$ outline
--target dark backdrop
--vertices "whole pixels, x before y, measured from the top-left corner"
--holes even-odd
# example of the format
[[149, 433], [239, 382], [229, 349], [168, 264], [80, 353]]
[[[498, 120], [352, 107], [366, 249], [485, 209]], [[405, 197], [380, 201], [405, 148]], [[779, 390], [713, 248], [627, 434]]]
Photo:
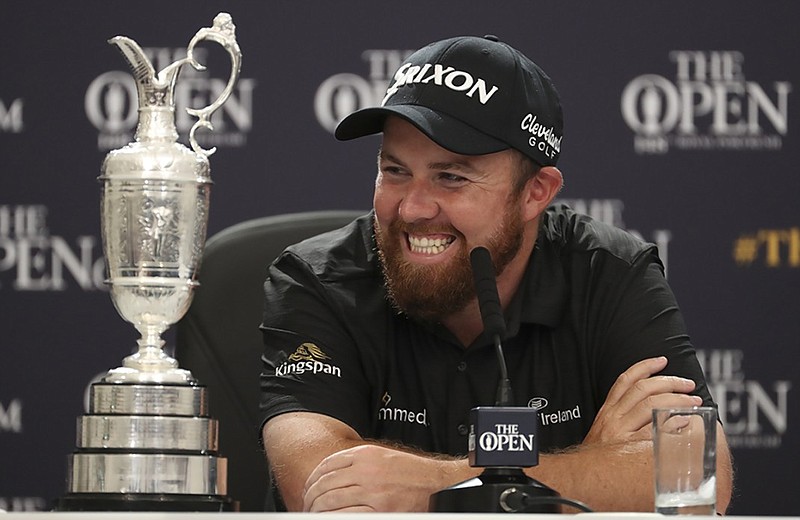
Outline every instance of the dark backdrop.
[[[606, 1], [402, 2], [296, 0], [252, 2], [173, 1], [101, 2], [5, 1], [0, 4], [4, 28], [0, 32], [0, 508], [15, 510], [45, 509], [65, 488], [66, 457], [75, 445], [75, 418], [83, 412], [86, 384], [130, 353], [137, 335], [116, 313], [103, 285], [97, 178], [104, 153], [130, 140], [135, 104], [125, 84], [126, 62], [105, 40], [122, 33], [142, 44], [161, 69], [222, 9], [232, 13], [245, 60], [237, 90], [216, 121], [210, 234], [248, 218], [296, 211], [370, 207], [376, 139], [338, 144], [329, 131], [350, 110], [377, 103], [393, 70], [406, 53], [430, 41], [460, 34], [495, 34], [527, 53], [553, 77], [563, 99], [566, 124], [560, 165], [567, 183], [562, 196], [581, 210], [657, 242], [717, 400], [735, 456], [737, 483], [733, 514], [799, 514], [789, 473], [799, 454], [797, 374], [800, 340], [800, 226], [796, 85], [800, 85], [798, 7], [796, 1]], [[209, 72], [181, 75], [180, 104], [204, 105], [229, 75], [224, 52], [208, 48]]]

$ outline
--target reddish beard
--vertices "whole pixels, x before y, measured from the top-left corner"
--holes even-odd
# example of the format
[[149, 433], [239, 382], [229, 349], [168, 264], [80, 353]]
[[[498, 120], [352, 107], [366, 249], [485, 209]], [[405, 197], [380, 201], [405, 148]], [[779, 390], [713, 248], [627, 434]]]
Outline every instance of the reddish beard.
[[[447, 316], [464, 309], [475, 296], [468, 246], [465, 237], [455, 229], [443, 229], [404, 223], [396, 218], [385, 231], [380, 227], [376, 218], [374, 226], [388, 297], [393, 306], [411, 317], [430, 322], [440, 322]], [[498, 228], [492, 235], [486, 244], [474, 244], [487, 246], [495, 264], [496, 274], [499, 275], [516, 255], [521, 247], [523, 236], [523, 226], [518, 205], [511, 202]], [[403, 250], [410, 234], [445, 233], [458, 237], [455, 243], [449, 246], [460, 248], [448, 263], [432, 265], [416, 265], [404, 259]]]

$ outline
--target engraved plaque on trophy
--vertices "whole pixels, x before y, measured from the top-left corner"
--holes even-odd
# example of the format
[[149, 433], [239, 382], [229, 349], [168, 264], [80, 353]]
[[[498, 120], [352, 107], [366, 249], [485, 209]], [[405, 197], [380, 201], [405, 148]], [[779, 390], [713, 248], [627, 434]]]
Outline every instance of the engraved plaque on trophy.
[[[122, 365], [91, 386], [89, 412], [78, 419], [76, 449], [69, 457], [67, 492], [58, 502], [57, 509], [77, 511], [106, 510], [215, 511], [236, 509], [235, 502], [227, 497], [227, 461], [218, 451], [218, 422], [209, 415], [207, 389], [163, 350], [162, 333], [185, 314], [192, 299], [206, 237], [211, 179], [208, 156], [214, 152], [198, 145], [195, 133], [198, 128], [213, 130], [209, 117], [229, 98], [240, 72], [241, 57], [231, 16], [222, 12], [215, 17], [212, 27], [200, 29], [189, 43], [186, 56], [157, 73], [137, 42], [120, 35], [108, 41], [117, 46], [130, 64], [138, 91], [139, 119], [135, 142], [108, 153], [102, 166], [101, 224], [110, 295], [119, 314], [139, 330], [138, 351], [124, 359]], [[188, 64], [200, 71], [205, 67], [194, 58], [194, 47], [203, 40], [219, 43], [232, 59], [230, 80], [218, 99], [205, 108], [186, 110], [197, 119], [189, 134], [191, 149], [177, 142], [174, 89], [181, 67]]]

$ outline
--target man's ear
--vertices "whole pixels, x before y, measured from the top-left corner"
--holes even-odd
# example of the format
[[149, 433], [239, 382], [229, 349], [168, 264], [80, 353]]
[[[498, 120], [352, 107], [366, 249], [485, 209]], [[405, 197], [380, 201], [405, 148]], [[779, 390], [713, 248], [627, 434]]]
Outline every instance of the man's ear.
[[539, 169], [527, 182], [524, 190], [523, 211], [526, 220], [531, 220], [539, 215], [546, 209], [561, 190], [563, 183], [563, 178], [560, 170], [553, 166], [546, 166]]

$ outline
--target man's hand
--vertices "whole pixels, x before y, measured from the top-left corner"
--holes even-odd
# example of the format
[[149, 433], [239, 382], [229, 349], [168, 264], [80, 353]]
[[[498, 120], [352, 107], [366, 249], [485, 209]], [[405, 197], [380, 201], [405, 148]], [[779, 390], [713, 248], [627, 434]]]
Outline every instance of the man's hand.
[[342, 512], [367, 511], [388, 512], [408, 511], [421, 512], [427, 511], [431, 494], [459, 480], [458, 467], [463, 468], [465, 464], [454, 461], [434, 459], [429, 456], [421, 456], [387, 447], [368, 444], [336, 452], [323, 460], [308, 477], [304, 491], [303, 510], [313, 512], [331, 511]]
[[[557, 454], [541, 454], [539, 466], [526, 470], [531, 476], [540, 480], [567, 497], [582, 501], [597, 511], [652, 511], [654, 506], [652, 479], [652, 408], [699, 406], [703, 400], [699, 397], [688, 395], [696, 386], [692, 380], [671, 376], [654, 376], [667, 366], [667, 358], [659, 357], [644, 360], [633, 365], [620, 376], [612, 387], [589, 432], [581, 445]], [[720, 426], [717, 438], [717, 509], [725, 512], [731, 497], [732, 475], [730, 455], [724, 433]]]
[[591, 428], [584, 440], [584, 444], [625, 442], [651, 439], [652, 408], [700, 406], [703, 398], [687, 394], [694, 389], [695, 383], [691, 380], [673, 376], [652, 376], [666, 367], [668, 360], [664, 357], [641, 360], [620, 375], [612, 387]]

